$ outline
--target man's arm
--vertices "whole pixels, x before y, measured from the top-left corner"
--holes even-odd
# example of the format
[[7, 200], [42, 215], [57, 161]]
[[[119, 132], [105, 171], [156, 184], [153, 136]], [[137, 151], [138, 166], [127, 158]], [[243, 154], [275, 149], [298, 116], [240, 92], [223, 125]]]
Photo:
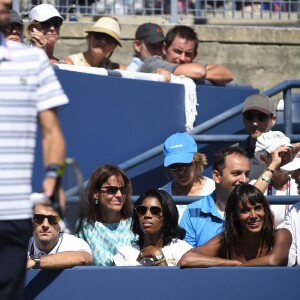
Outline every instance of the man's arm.
[[241, 264], [241, 266], [287, 266], [288, 260], [289, 251], [292, 241], [292, 236], [288, 229], [284, 228], [280, 229], [278, 229], [275, 233], [275, 240], [274, 245], [270, 252], [265, 256], [253, 259]]
[[[40, 268], [43, 269], [61, 269], [68, 268], [76, 266], [89, 265], [91, 265], [93, 261], [92, 257], [88, 252], [84, 251], [64, 251], [66, 252], [62, 252], [50, 255], [44, 256], [41, 257], [40, 262]], [[34, 260], [28, 257], [27, 262], [27, 267], [25, 268], [29, 269], [33, 268], [35, 264]]]
[[[39, 121], [41, 129], [42, 135], [43, 158], [45, 167], [49, 166], [51, 164], [61, 165], [63, 163], [65, 155], [65, 143], [63, 135], [61, 131], [58, 118], [55, 109], [50, 109], [39, 112]], [[56, 182], [56, 178], [50, 177], [46, 177], [43, 183], [44, 192], [48, 197], [52, 197]]]
[[173, 72], [173, 74], [179, 76], [179, 75], [183, 75], [189, 78], [196, 80], [202, 80], [207, 79], [207, 77], [206, 70], [204, 66], [198, 63], [188, 63], [186, 64], [182, 64], [175, 68], [175, 69]]
[[240, 265], [240, 262], [236, 260], [231, 260], [220, 258], [218, 257], [220, 250], [220, 240], [222, 236], [218, 235], [213, 238], [203, 245], [190, 250], [184, 254], [178, 264], [181, 267], [201, 267], [224, 266], [235, 266]]
[[225, 66], [216, 64], [208, 64], [206, 67], [206, 78], [204, 79], [208, 80], [217, 85], [223, 85], [233, 80], [233, 76], [231, 72]]

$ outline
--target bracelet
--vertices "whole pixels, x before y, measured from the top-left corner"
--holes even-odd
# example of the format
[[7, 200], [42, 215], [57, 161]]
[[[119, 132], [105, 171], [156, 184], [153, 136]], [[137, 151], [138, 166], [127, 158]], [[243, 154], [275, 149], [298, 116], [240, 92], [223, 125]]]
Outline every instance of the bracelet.
[[269, 183], [271, 183], [271, 178], [268, 177], [264, 175], [260, 175], [262, 176], [258, 177], [265, 181]]
[[155, 262], [155, 266], [156, 266], [162, 263], [162, 262], [166, 262], [166, 260], [164, 256], [163, 258], [158, 260]]
[[60, 164], [62, 165], [56, 164], [50, 164], [46, 167], [45, 172], [45, 177], [50, 177], [55, 178], [62, 177], [64, 171], [65, 165], [66, 164]]
[[274, 174], [274, 170], [270, 169], [271, 168], [266, 168], [265, 171], [268, 171], [272, 173], [273, 174]]

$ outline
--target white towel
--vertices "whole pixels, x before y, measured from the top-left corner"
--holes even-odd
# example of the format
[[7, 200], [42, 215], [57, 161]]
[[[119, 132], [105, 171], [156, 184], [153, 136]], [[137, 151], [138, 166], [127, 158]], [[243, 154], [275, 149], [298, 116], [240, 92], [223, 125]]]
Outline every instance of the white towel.
[[171, 75], [171, 83], [183, 84], [185, 88], [185, 111], [186, 121], [185, 128], [186, 126], [186, 131], [193, 129], [193, 125], [195, 121], [197, 114], [197, 105], [198, 105], [197, 101], [196, 86], [193, 80], [182, 75], [180, 76], [176, 76], [172, 74]]
[[136, 72], [129, 71], [127, 70], [118, 70], [118, 72], [120, 72], [123, 78], [127, 78], [134, 79], [142, 80], [157, 81], [162, 82], [164, 81], [164, 77], [163, 76], [159, 74]]
[[64, 70], [80, 72], [85, 73], [100, 75], [107, 76], [108, 74], [107, 70], [103, 68], [99, 68], [84, 66], [80, 66], [65, 64], [57, 64], [58, 68]]

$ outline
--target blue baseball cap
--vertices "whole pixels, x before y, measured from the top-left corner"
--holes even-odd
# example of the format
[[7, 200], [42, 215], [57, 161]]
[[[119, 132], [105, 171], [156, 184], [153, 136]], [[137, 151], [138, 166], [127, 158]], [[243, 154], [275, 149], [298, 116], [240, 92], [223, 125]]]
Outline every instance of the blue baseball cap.
[[167, 138], [164, 144], [164, 166], [167, 167], [175, 163], [192, 163], [194, 155], [198, 150], [197, 145], [194, 139], [189, 135], [185, 133], [176, 133]]

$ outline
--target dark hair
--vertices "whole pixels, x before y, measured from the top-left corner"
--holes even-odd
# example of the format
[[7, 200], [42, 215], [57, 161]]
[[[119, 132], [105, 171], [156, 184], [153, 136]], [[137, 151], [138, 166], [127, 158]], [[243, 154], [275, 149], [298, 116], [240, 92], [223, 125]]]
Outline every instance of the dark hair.
[[269, 205], [265, 197], [259, 189], [254, 186], [250, 184], [240, 184], [234, 188], [226, 202], [225, 213], [225, 220], [223, 226], [223, 231], [221, 235], [221, 248], [224, 254], [227, 259], [236, 259], [237, 255], [237, 249], [241, 239], [243, 233], [241, 228], [240, 223], [238, 216], [238, 204], [241, 200], [243, 207], [246, 207], [248, 201], [252, 206], [258, 203], [262, 204], [265, 213], [264, 220], [261, 232], [261, 251], [266, 246], [269, 252], [274, 244], [274, 221], [272, 213]]
[[243, 148], [239, 147], [225, 147], [216, 152], [213, 158], [213, 162], [212, 169], [215, 170], [217, 170], [222, 176], [222, 172], [225, 167], [225, 163], [226, 157], [233, 154], [243, 156], [248, 159], [248, 158], [247, 154]]
[[183, 25], [177, 25], [179, 26], [175, 26], [172, 28], [167, 32], [165, 40], [166, 48], [170, 47], [170, 46], [173, 42], [176, 36], [178, 36], [187, 40], [196, 42], [195, 43], [195, 46], [194, 51], [196, 55], [197, 51], [197, 50], [199, 42], [197, 35], [193, 28]]
[[[167, 245], [171, 243], [172, 239], [176, 238], [179, 239], [183, 239], [185, 235], [185, 230], [178, 226], [178, 222], [179, 216], [177, 208], [170, 194], [165, 191], [157, 189], [151, 189], [139, 197], [135, 204], [135, 207], [142, 204], [143, 200], [148, 197], [154, 197], [158, 199], [161, 204], [163, 213], [164, 220], [163, 233], [163, 246]], [[136, 242], [140, 245], [144, 244], [143, 243], [143, 233], [140, 227], [139, 222], [138, 214], [134, 211], [132, 218], [132, 223], [131, 228], [134, 234], [136, 234], [139, 236], [139, 240]]]
[[88, 221], [95, 222], [101, 215], [101, 211], [99, 205], [96, 205], [95, 202], [94, 193], [98, 191], [100, 188], [110, 177], [115, 176], [123, 179], [125, 187], [127, 188], [126, 193], [126, 197], [125, 202], [121, 210], [121, 214], [123, 218], [129, 218], [132, 214], [132, 203], [131, 199], [132, 191], [131, 181], [130, 180], [123, 170], [116, 166], [107, 164], [99, 167], [95, 170], [89, 180], [89, 182], [86, 190], [85, 199], [87, 207], [86, 210], [86, 216]]

